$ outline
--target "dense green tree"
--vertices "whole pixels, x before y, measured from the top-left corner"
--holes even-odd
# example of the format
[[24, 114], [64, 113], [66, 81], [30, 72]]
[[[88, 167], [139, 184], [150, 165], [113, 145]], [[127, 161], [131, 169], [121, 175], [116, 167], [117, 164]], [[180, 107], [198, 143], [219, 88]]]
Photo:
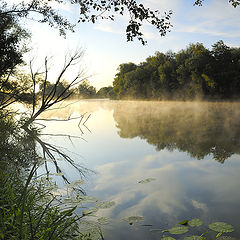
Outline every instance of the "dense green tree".
[[115, 94], [113, 90], [113, 87], [111, 86], [107, 87], [103, 87], [98, 90], [96, 94], [96, 97], [101, 98], [108, 98], [113, 99], [115, 98]]
[[117, 73], [113, 82], [114, 92], [115, 90], [116, 95], [120, 98], [125, 96], [126, 94], [125, 92], [126, 86], [124, 78], [125, 74], [126, 74], [134, 70], [136, 70], [137, 66], [133, 63], [124, 63], [126, 64], [121, 64], [118, 68], [118, 73]]
[[29, 89], [30, 85], [28, 81], [29, 77], [16, 70], [16, 66], [23, 64], [23, 55], [27, 50], [26, 45], [26, 41], [30, 36], [28, 32], [19, 25], [15, 17], [9, 15], [4, 16], [0, 16], [0, 109], [4, 108], [10, 104], [16, 101], [28, 101], [30, 96], [29, 93]]
[[28, 77], [21, 73], [16, 71], [16, 66], [23, 63], [23, 55], [27, 49], [25, 45], [25, 42], [29, 36], [26, 30], [21, 27], [13, 16], [8, 15], [6, 16], [0, 16], [0, 108], [4, 107], [16, 100], [27, 100], [26, 91], [30, 89], [28, 89], [29, 85], [26, 81]]
[[226, 45], [225, 45], [223, 41], [219, 41], [213, 45], [212, 52], [212, 56], [214, 57], [213, 66], [213, 77], [216, 84], [216, 87], [217, 91], [222, 98], [228, 98], [232, 95], [234, 95], [238, 93], [240, 89], [239, 88], [239, 55], [240, 49], [232, 48], [232, 49]]
[[[69, 94], [71, 92], [68, 90], [66, 90], [69, 83], [66, 81], [64, 80], [60, 82], [59, 83], [56, 87], [56, 91], [55, 96], [56, 97], [60, 96], [64, 91], [64, 94], [65, 96]], [[46, 96], [50, 94], [51, 92], [55, 87], [55, 83], [50, 83], [48, 80], [46, 83], [45, 89], [45, 93], [44, 93]], [[40, 94], [41, 95], [42, 95], [44, 86], [44, 82], [42, 79], [41, 82], [39, 86]]]
[[239, 58], [240, 52], [240, 48], [231, 48], [225, 45], [223, 41], [219, 41], [212, 46], [212, 50], [208, 50], [201, 43], [191, 44], [186, 48], [176, 53], [171, 52], [163, 53], [158, 52], [153, 56], [147, 58], [145, 62], [136, 65], [132, 63], [125, 64], [121, 64], [119, 68], [113, 83], [114, 90], [118, 98], [137, 98], [160, 99], [186, 99], [204, 98], [208, 99], [215, 98], [219, 98], [228, 99], [232, 97], [239, 98], [240, 90], [239, 86], [240, 84], [240, 63]]
[[24, 41], [29, 35], [16, 21], [16, 19], [10, 15], [6, 15], [8, 16], [1, 16], [0, 19], [0, 77], [1, 79], [3, 75], [7, 74], [14, 69], [16, 65], [23, 63], [23, 59], [22, 58], [23, 54], [26, 50], [24, 43]]
[[76, 90], [78, 95], [84, 98], [94, 98], [96, 95], [96, 88], [90, 85], [89, 81], [87, 80], [83, 80], [85, 81], [81, 82], [77, 88], [77, 90]]
[[170, 99], [173, 98], [174, 92], [178, 87], [179, 83], [177, 82], [176, 73], [176, 65], [175, 54], [171, 52], [168, 52], [165, 57], [165, 62], [160, 65], [159, 64], [158, 70], [160, 86], [159, 90], [160, 94], [162, 97]]

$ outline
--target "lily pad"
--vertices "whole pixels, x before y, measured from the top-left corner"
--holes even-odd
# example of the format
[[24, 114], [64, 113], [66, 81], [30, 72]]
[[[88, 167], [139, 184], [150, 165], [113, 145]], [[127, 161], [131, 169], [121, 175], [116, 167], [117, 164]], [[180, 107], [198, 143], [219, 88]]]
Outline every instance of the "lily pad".
[[175, 238], [168, 236], [161, 238], [161, 240], [177, 240]]
[[183, 234], [187, 232], [188, 232], [189, 228], [188, 230], [188, 227], [182, 226], [178, 226], [180, 227], [174, 227], [168, 230], [170, 232], [168, 233], [175, 234]]
[[234, 230], [233, 226], [224, 222], [215, 222], [211, 224], [210, 223], [209, 228], [214, 231], [224, 233], [225, 231], [225, 233], [229, 232], [233, 232]]
[[200, 236], [192, 235], [194, 236], [189, 236], [184, 238], [184, 240], [202, 240], [202, 237]]
[[202, 225], [203, 224], [201, 220], [199, 219], [193, 219], [189, 221], [188, 224], [189, 226], [194, 227], [198, 227]]
[[184, 225], [188, 225], [188, 220], [184, 220], [180, 222], [177, 224]]
[[137, 183], [144, 184], [148, 183], [157, 179], [154, 178], [149, 178], [142, 180]]

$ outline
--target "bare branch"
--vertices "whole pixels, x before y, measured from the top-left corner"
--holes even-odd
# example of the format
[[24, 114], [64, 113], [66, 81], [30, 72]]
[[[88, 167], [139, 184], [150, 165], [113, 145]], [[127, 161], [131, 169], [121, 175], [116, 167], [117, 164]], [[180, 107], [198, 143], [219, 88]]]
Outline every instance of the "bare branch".
[[[73, 86], [75, 86], [85, 78], [81, 78], [83, 73], [83, 71], [79, 71], [79, 73], [74, 77], [72, 81], [59, 92], [57, 92], [58, 89], [62, 81], [64, 74], [68, 71], [70, 67], [75, 65], [78, 64], [82, 57], [84, 53], [84, 51], [80, 49], [81, 50], [75, 51], [75, 53], [71, 56], [70, 57], [68, 61], [66, 56], [65, 58], [65, 62], [63, 68], [58, 76], [56, 81], [52, 88], [51, 89], [49, 93], [47, 89], [48, 73], [48, 60], [49, 59], [45, 58], [45, 68], [44, 75], [45, 73], [44, 79], [42, 93], [41, 92], [42, 98], [40, 107], [38, 111], [35, 111], [36, 99], [36, 93], [34, 89], [33, 93], [34, 95], [33, 99], [34, 103], [33, 110], [31, 117], [26, 121], [24, 125], [26, 126], [28, 125], [36, 119], [40, 114], [54, 105], [65, 100], [66, 99], [74, 92], [70, 90]], [[32, 68], [32, 66], [30, 66], [32, 79], [34, 88], [35, 90], [36, 81], [35, 77], [40, 73], [33, 73]]]

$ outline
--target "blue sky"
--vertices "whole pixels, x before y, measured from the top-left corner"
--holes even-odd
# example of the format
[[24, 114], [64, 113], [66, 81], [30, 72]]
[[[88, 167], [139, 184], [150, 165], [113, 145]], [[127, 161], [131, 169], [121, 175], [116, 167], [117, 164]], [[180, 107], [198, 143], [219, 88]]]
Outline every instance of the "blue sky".
[[[173, 15], [171, 21], [173, 26], [170, 31], [165, 37], [161, 37], [156, 30], [148, 24], [144, 24], [143, 31], [145, 38], [148, 42], [147, 46], [142, 46], [139, 41], [129, 42], [126, 41], [125, 30], [127, 23], [127, 15], [116, 17], [116, 22], [108, 21], [102, 21], [95, 24], [87, 23], [78, 24], [75, 33], [68, 33], [66, 39], [60, 37], [57, 30], [53, 29], [46, 25], [30, 22], [26, 22], [32, 33], [32, 39], [30, 45], [33, 49], [31, 53], [26, 56], [26, 60], [33, 56], [35, 57], [37, 64], [40, 64], [45, 56], [53, 56], [52, 61], [52, 66], [53, 72], [57, 72], [62, 65], [64, 56], [69, 51], [73, 51], [77, 48], [85, 48], [85, 56], [82, 62], [82, 66], [86, 71], [86, 76], [90, 76], [90, 83], [98, 88], [111, 85], [120, 63], [133, 62], [138, 64], [157, 51], [165, 52], [169, 50], [178, 51], [186, 47], [190, 43], [194, 43], [198, 42], [202, 43], [208, 48], [217, 41], [221, 39], [229, 46], [240, 47], [240, 7], [234, 9], [228, 2], [228, 0], [206, 0], [202, 7], [193, 6], [193, 0], [138, 0], [153, 9], [158, 9], [163, 12], [167, 10], [173, 10]], [[77, 10], [70, 6], [66, 6], [62, 11], [66, 16], [77, 19]]]

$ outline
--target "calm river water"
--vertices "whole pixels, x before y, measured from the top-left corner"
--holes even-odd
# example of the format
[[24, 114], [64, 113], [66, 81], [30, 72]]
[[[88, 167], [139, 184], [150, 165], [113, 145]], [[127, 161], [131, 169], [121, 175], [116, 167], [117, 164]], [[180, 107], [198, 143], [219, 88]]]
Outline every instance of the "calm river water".
[[[51, 119], [66, 119], [70, 116], [74, 118], [86, 113], [78, 127], [79, 119], [67, 121], [41, 121], [47, 126], [42, 132], [48, 134], [58, 134], [58, 136], [44, 135], [43, 139], [55, 145], [63, 147], [66, 153], [73, 158], [76, 163], [90, 170], [85, 171], [83, 188], [87, 195], [93, 196], [102, 201], [114, 201], [115, 205], [106, 209], [99, 210], [97, 216], [108, 218], [109, 223], [102, 226], [104, 234], [106, 240], [116, 240], [129, 239], [133, 240], [160, 239], [161, 232], [152, 229], [164, 229], [172, 227], [182, 220], [190, 220], [194, 218], [200, 218], [203, 222], [202, 226], [193, 230], [195, 234], [202, 234], [209, 224], [216, 221], [224, 221], [234, 226], [235, 231], [228, 236], [240, 237], [240, 115], [240, 103], [211, 103], [120, 101], [98, 100], [83, 100], [76, 102], [66, 102], [67, 107], [46, 112], [40, 117]], [[68, 179], [72, 181], [80, 178], [79, 173], [70, 165], [63, 161], [59, 161], [59, 165]], [[141, 216], [142, 220], [131, 225], [124, 219], [133, 216]], [[73, 135], [83, 138], [70, 138], [59, 134]], [[57, 180], [61, 186], [61, 176]], [[83, 126], [90, 113], [91, 115]], [[178, 234], [177, 239], [181, 239]]]

